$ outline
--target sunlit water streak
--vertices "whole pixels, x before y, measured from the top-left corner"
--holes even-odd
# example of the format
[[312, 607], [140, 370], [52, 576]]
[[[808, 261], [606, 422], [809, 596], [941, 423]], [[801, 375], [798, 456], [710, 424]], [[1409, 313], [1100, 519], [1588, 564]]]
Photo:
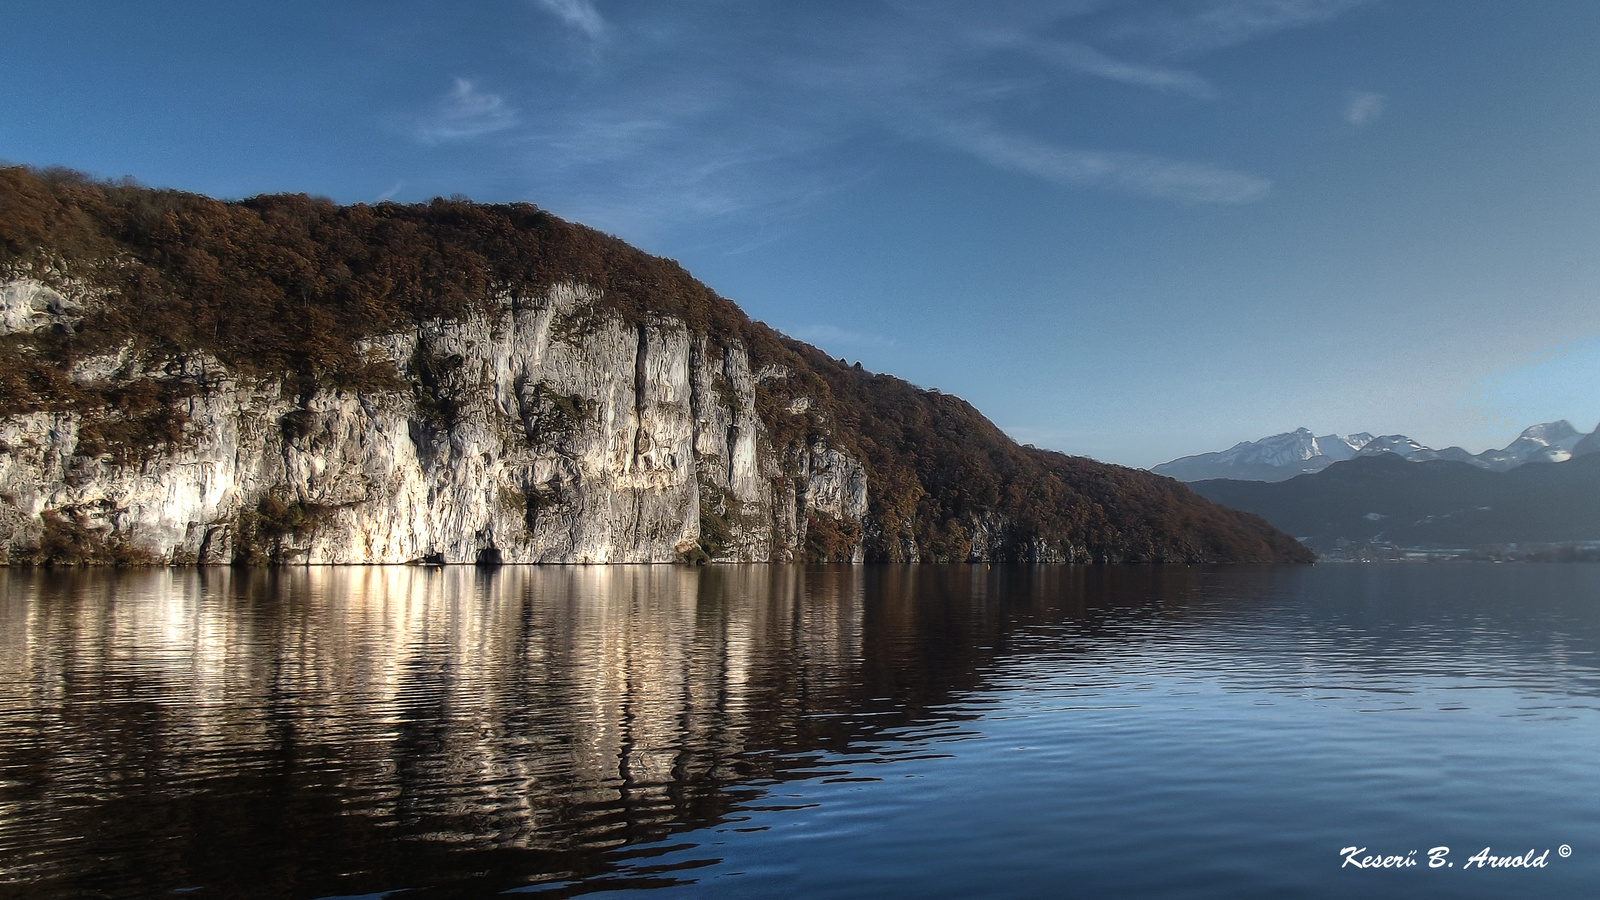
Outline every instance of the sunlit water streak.
[[[405, 890], [396, 896], [570, 895], [604, 888], [717, 896], [1585, 896], [1600, 870], [1600, 566], [1413, 566], [1262, 569], [1023, 567], [621, 567], [469, 569], [361, 568], [0, 574], [0, 895], [36, 897], [315, 897]], [[1450, 845], [1453, 869], [1341, 870], [1339, 848], [1356, 844], [1386, 854]], [[1487, 845], [1502, 853], [1552, 848], [1544, 870], [1463, 871], [1466, 857]]]

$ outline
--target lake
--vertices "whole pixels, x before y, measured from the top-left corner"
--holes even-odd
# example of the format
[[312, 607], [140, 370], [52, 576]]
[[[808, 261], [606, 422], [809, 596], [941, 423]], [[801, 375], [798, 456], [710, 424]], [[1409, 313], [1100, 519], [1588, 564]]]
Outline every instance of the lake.
[[601, 890], [648, 897], [1581, 897], [1600, 881], [1600, 565], [1393, 564], [1266, 568], [1003, 566], [312, 568], [274, 570], [0, 571], [0, 897], [568, 897]]

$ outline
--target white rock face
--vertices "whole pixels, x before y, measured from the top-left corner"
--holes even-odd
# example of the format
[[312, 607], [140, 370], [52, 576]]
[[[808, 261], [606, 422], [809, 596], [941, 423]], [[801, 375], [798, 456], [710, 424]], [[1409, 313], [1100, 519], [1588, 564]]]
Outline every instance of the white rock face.
[[[43, 412], [0, 418], [0, 540], [11, 560], [31, 558], [51, 524], [68, 523], [107, 546], [122, 546], [176, 562], [224, 563], [265, 554], [304, 563], [505, 562], [671, 562], [694, 550], [707, 512], [728, 531], [721, 558], [760, 561], [790, 558], [803, 543], [808, 512], [859, 521], [866, 515], [866, 478], [860, 462], [820, 442], [792, 461], [777, 458], [755, 411], [756, 379], [743, 346], [722, 346], [671, 318], [635, 325], [594, 313], [595, 293], [566, 284], [540, 298], [508, 300], [497, 310], [372, 340], [368, 350], [393, 362], [414, 387], [384, 394], [325, 390], [299, 398], [281, 384], [242, 380], [213, 358], [138, 361], [127, 350], [78, 364], [70, 375], [81, 383], [175, 376], [195, 389], [178, 407], [186, 420], [184, 440], [127, 462], [84, 453], [79, 415]], [[73, 304], [41, 285], [15, 282], [3, 286], [5, 328], [14, 332], [45, 326]]]
[[31, 331], [53, 324], [70, 320], [80, 309], [80, 304], [68, 299], [49, 286], [33, 280], [19, 280], [0, 284], [0, 335]]

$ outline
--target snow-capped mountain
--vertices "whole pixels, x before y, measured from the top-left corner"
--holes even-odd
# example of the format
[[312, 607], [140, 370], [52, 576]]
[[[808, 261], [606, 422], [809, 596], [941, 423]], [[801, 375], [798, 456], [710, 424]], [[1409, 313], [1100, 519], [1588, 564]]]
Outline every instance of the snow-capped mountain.
[[1596, 430], [1581, 438], [1572, 448], [1570, 452], [1575, 457], [1595, 452], [1600, 452], [1600, 426], [1597, 426]]
[[1479, 455], [1486, 467], [1496, 470], [1508, 469], [1532, 461], [1561, 462], [1571, 458], [1574, 450], [1586, 436], [1565, 420], [1532, 426], [1524, 430], [1514, 442], [1502, 450], [1491, 450]]
[[1470, 463], [1476, 465], [1480, 464], [1479, 458], [1457, 445], [1438, 450], [1427, 447], [1404, 435], [1384, 435], [1374, 439], [1360, 449], [1358, 456], [1373, 456], [1388, 453], [1397, 455], [1409, 461], [1417, 462], [1443, 459]]
[[1316, 436], [1307, 428], [1238, 444], [1227, 450], [1184, 457], [1155, 467], [1150, 471], [1188, 482], [1218, 478], [1274, 482], [1322, 470], [1335, 462], [1362, 456], [1393, 454], [1410, 461], [1448, 460], [1467, 463], [1494, 471], [1504, 471], [1533, 461], [1560, 462], [1588, 452], [1600, 451], [1600, 427], [1586, 436], [1565, 420], [1527, 427], [1507, 448], [1475, 454], [1455, 445], [1438, 451], [1400, 434], [1375, 436], [1368, 433]]
[[1352, 458], [1375, 438], [1369, 433], [1315, 436], [1309, 429], [1301, 428], [1293, 432], [1276, 435], [1255, 441], [1240, 442], [1228, 450], [1185, 457], [1155, 467], [1150, 471], [1185, 481], [1196, 481], [1217, 478], [1266, 481], [1280, 481], [1297, 475], [1319, 471], [1334, 462]]
[[1393, 453], [1407, 459], [1413, 459], [1433, 453], [1431, 449], [1404, 435], [1383, 435], [1375, 438], [1359, 449], [1357, 453], [1369, 456], [1384, 453]]

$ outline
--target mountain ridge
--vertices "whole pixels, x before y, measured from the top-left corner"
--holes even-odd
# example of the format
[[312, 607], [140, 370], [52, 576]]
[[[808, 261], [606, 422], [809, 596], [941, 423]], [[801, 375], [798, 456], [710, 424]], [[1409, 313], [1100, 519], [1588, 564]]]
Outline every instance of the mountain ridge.
[[1306, 562], [1311, 554], [1257, 517], [1215, 505], [1174, 481], [1131, 469], [1019, 446], [963, 400], [853, 367], [754, 321], [675, 264], [528, 205], [463, 201], [342, 206], [302, 195], [267, 195], [234, 202], [12, 167], [0, 172], [0, 541], [10, 562], [647, 562], [731, 560], [1133, 562]]
[[1458, 461], [1491, 471], [1506, 471], [1533, 461], [1559, 462], [1600, 449], [1600, 427], [1586, 436], [1565, 420], [1526, 427], [1509, 446], [1474, 454], [1456, 445], [1436, 451], [1402, 434], [1374, 436], [1367, 432], [1316, 437], [1306, 428], [1252, 441], [1243, 441], [1224, 451], [1186, 456], [1152, 467], [1150, 471], [1190, 483], [1206, 480], [1223, 479], [1274, 482], [1324, 470], [1330, 464], [1360, 456], [1392, 454], [1413, 462], [1440, 460]]
[[1377, 454], [1334, 463], [1321, 471], [1278, 482], [1215, 480], [1196, 482], [1192, 488], [1213, 500], [1258, 514], [1323, 553], [1353, 545], [1384, 543], [1408, 547], [1462, 549], [1494, 544], [1545, 543], [1582, 543], [1600, 541], [1600, 454], [1586, 454], [1561, 462], [1535, 461], [1501, 472], [1453, 460], [1408, 461], [1395, 454]]

